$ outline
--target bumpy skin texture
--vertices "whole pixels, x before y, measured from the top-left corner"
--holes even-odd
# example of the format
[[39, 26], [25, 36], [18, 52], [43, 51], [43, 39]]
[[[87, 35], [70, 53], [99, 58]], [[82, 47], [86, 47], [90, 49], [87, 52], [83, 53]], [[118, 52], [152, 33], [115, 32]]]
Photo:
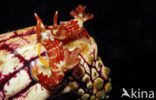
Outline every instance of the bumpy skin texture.
[[[88, 99], [92, 100], [96, 100], [105, 99], [109, 97], [109, 93], [111, 89], [111, 80], [109, 77], [110, 71], [108, 67], [104, 66], [104, 65], [101, 60], [97, 53], [97, 47], [96, 43], [92, 37], [90, 36], [86, 38], [79, 38], [75, 40], [69, 41], [63, 44], [64, 48], [68, 48], [68, 50], [73, 50], [78, 47], [81, 51], [79, 55], [80, 61], [81, 59], [80, 63], [70, 70], [67, 71], [63, 74], [65, 75], [63, 80], [62, 83], [58, 84], [58, 87], [53, 90], [54, 89], [48, 89], [43, 86], [36, 81], [31, 69], [31, 67], [32, 63], [33, 63], [39, 59], [38, 56], [38, 50], [37, 52], [38, 44], [36, 32], [36, 28], [37, 27], [34, 26], [26, 28], [10, 32], [0, 35], [0, 100], [6, 100], [10, 99], [17, 100], [44, 100], [56, 96], [71, 92], [74, 92], [77, 98], [77, 99], [88, 100]], [[42, 45], [41, 51], [41, 55], [46, 58], [46, 50]], [[51, 30], [53, 26], [46, 26], [46, 30]], [[46, 73], [48, 73], [48, 71], [46, 70], [42, 70]], [[74, 15], [77, 12], [73, 12]], [[65, 52], [68, 53], [70, 52]], [[70, 55], [73, 56], [75, 55]]]
[[[9, 98], [18, 99], [18, 98], [27, 100], [31, 99], [36, 100], [34, 99], [43, 100], [47, 98], [48, 98], [53, 91], [50, 91], [46, 89], [39, 84], [34, 81], [31, 76], [29, 67], [31, 62], [37, 59], [38, 58], [37, 49], [37, 39], [35, 31], [35, 27], [29, 27], [27, 28], [18, 30], [0, 35], [0, 97], [1, 99], [5, 99], [7, 100]], [[97, 54], [97, 46], [92, 36], [89, 40], [85, 39], [81, 39], [73, 41], [64, 46], [71, 50], [77, 46], [83, 50], [80, 55], [81, 59], [80, 65], [76, 67], [65, 76], [66, 84], [63, 89], [58, 92], [63, 93], [67, 93], [73, 91], [76, 93], [79, 98], [88, 98], [88, 95], [93, 94], [95, 94], [89, 98], [100, 97], [98, 98], [103, 98], [103, 96], [99, 96], [102, 91], [105, 94], [109, 92], [111, 87], [110, 80], [108, 77], [109, 73], [109, 69], [103, 65], [101, 59], [98, 59]], [[45, 51], [44, 47], [43, 49], [42, 47], [41, 54], [44, 55]], [[95, 84], [99, 84], [101, 81], [101, 87], [99, 87]], [[99, 79], [99, 83], [95, 80]], [[88, 92], [91, 90], [91, 93]], [[50, 26], [46, 28], [50, 28]]]

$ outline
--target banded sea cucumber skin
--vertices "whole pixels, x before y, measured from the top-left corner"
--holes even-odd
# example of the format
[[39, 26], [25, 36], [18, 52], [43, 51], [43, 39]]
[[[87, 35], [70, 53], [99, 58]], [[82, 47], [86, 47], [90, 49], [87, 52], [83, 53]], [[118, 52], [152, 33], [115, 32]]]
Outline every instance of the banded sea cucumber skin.
[[[37, 100], [35, 99], [41, 100], [45, 100], [45, 99], [53, 97], [53, 94], [57, 94], [52, 91], [50, 91], [41, 86], [39, 83], [35, 82], [31, 76], [30, 69], [30, 63], [38, 59], [37, 48], [37, 44], [36, 29], [34, 26], [26, 28], [10, 32], [0, 35], [0, 100], [6, 100], [11, 99], [15, 100], [19, 99], [30, 100]], [[81, 48], [83, 50], [79, 56], [81, 59], [81, 63], [65, 75], [66, 84], [63, 88], [63, 89], [59, 91], [59, 95], [62, 94], [71, 92], [75, 92], [77, 98], [80, 99], [84, 100], [89, 99], [93, 100], [97, 99], [98, 100], [107, 98], [111, 89], [111, 80], [109, 76], [110, 71], [108, 67], [104, 66], [104, 65], [101, 60], [98, 56], [96, 43], [92, 37], [91, 36], [89, 40], [85, 39], [82, 39], [76, 40], [64, 45], [64, 47], [70, 49], [68, 50], [72, 50], [77, 47]], [[41, 51], [41, 55], [45, 56], [45, 48], [42, 47]], [[51, 26], [47, 26], [47, 30], [51, 30]]]
[[[35, 27], [27, 27], [29, 28], [19, 29], [19, 30], [6, 33], [0, 35], [0, 100], [17, 99], [25, 99], [30, 100], [34, 99], [43, 100], [50, 96], [50, 91], [47, 90], [33, 80], [30, 74], [29, 64], [33, 61], [38, 58], [37, 49], [37, 44], [35, 31]], [[43, 48], [41, 54], [44, 55], [45, 52]], [[43, 96], [38, 96], [38, 95], [42, 95]]]

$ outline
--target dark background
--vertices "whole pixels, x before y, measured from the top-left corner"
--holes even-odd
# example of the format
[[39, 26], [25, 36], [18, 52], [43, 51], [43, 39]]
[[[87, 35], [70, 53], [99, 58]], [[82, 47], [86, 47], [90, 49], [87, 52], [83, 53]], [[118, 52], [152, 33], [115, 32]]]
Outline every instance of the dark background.
[[143, 90], [155, 90], [155, 74], [156, 72], [155, 67], [156, 67], [155, 60], [156, 54], [155, 56], [156, 50], [156, 30], [155, 26], [156, 22], [156, 16], [155, 3], [148, 0], [145, 1], [141, 0], [134, 0], [136, 1], [128, 0], [122, 0], [124, 1], [116, 0], [61, 0], [16, 0], [5, 0], [5, 2], [1, 1], [0, 6], [0, 33], [2, 33], [22, 28], [34, 25], [37, 23], [34, 17], [34, 12], [37, 12], [42, 19], [44, 23], [48, 25], [52, 25], [53, 19], [53, 15], [57, 9], [59, 13], [59, 21], [69, 20], [72, 18], [69, 14], [70, 10], [74, 8], [79, 4], [86, 5], [87, 7], [87, 11], [95, 15], [94, 19], [85, 23], [84, 25], [88, 31], [90, 35], [94, 37], [97, 42], [99, 48], [99, 54], [102, 58], [105, 65], [111, 68], [111, 76], [112, 80], [113, 88], [111, 95], [111, 100], [119, 100], [122, 92], [121, 88], [125, 87], [126, 89], [135, 88], [140, 88]]

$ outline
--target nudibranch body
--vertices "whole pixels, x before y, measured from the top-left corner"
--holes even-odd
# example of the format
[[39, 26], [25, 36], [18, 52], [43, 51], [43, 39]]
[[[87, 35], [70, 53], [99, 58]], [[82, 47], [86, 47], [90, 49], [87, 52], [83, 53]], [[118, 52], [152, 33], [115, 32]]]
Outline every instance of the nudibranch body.
[[[91, 14], [85, 14], [85, 7], [79, 5], [76, 11], [71, 11], [71, 14], [75, 19], [65, 22], [62, 22], [61, 25], [57, 25], [57, 20], [58, 12], [55, 13], [53, 27], [51, 30], [51, 32], [46, 30], [46, 29], [40, 17], [35, 13], [35, 15], [37, 22], [36, 28], [38, 43], [39, 41], [39, 46], [38, 51], [40, 64], [41, 62], [43, 66], [40, 69], [40, 66], [36, 64], [37, 65], [31, 65], [34, 67], [31, 67], [32, 71], [33, 74], [36, 79], [34, 80], [38, 80], [38, 82], [47, 88], [51, 89], [52, 88], [57, 87], [59, 83], [61, 83], [64, 77], [64, 74], [66, 70], [72, 69], [80, 62], [80, 58], [78, 58], [79, 53], [80, 55], [80, 50], [78, 47], [71, 51], [70, 51], [66, 48], [63, 45], [63, 41], [79, 39], [80, 38], [88, 38], [89, 40], [89, 36], [87, 32], [83, 26], [83, 22], [93, 18], [93, 15]], [[40, 51], [41, 45], [45, 48], [47, 52], [48, 60], [45, 60], [42, 56], [41, 58]], [[42, 74], [45, 72], [39, 72], [39, 70], [43, 67], [47, 67], [51, 72], [50, 74], [48, 71], [48, 74]]]

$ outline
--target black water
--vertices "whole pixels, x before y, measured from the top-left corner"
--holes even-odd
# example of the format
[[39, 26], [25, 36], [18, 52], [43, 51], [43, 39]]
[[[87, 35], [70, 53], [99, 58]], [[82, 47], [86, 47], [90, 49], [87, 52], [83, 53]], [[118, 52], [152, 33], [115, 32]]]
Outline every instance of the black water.
[[[111, 74], [113, 87], [111, 99], [114, 100], [119, 100], [121, 96], [123, 86], [127, 89], [134, 88], [140, 88], [144, 90], [155, 90], [155, 69], [156, 63], [155, 65], [156, 45], [156, 31], [155, 27], [156, 21], [156, 14], [155, 3], [151, 1], [135, 0], [136, 1], [128, 0], [5, 0], [5, 2], [1, 1], [0, 6], [0, 33], [6, 32], [21, 28], [22, 28], [37, 24], [33, 14], [36, 11], [46, 25], [51, 25], [53, 20], [53, 15], [57, 9], [59, 13], [58, 21], [68, 20], [72, 18], [69, 14], [69, 11], [74, 8], [79, 4], [87, 5], [87, 12], [94, 13], [95, 17], [93, 20], [86, 22], [84, 26], [85, 26], [89, 33], [89, 34], [93, 36], [97, 42], [99, 48], [99, 54], [102, 58], [105, 65], [111, 68]], [[57, 100], [65, 99], [68, 96], [61, 96], [63, 97], [57, 98]], [[72, 100], [74, 99], [73, 95], [69, 94], [71, 99]]]

